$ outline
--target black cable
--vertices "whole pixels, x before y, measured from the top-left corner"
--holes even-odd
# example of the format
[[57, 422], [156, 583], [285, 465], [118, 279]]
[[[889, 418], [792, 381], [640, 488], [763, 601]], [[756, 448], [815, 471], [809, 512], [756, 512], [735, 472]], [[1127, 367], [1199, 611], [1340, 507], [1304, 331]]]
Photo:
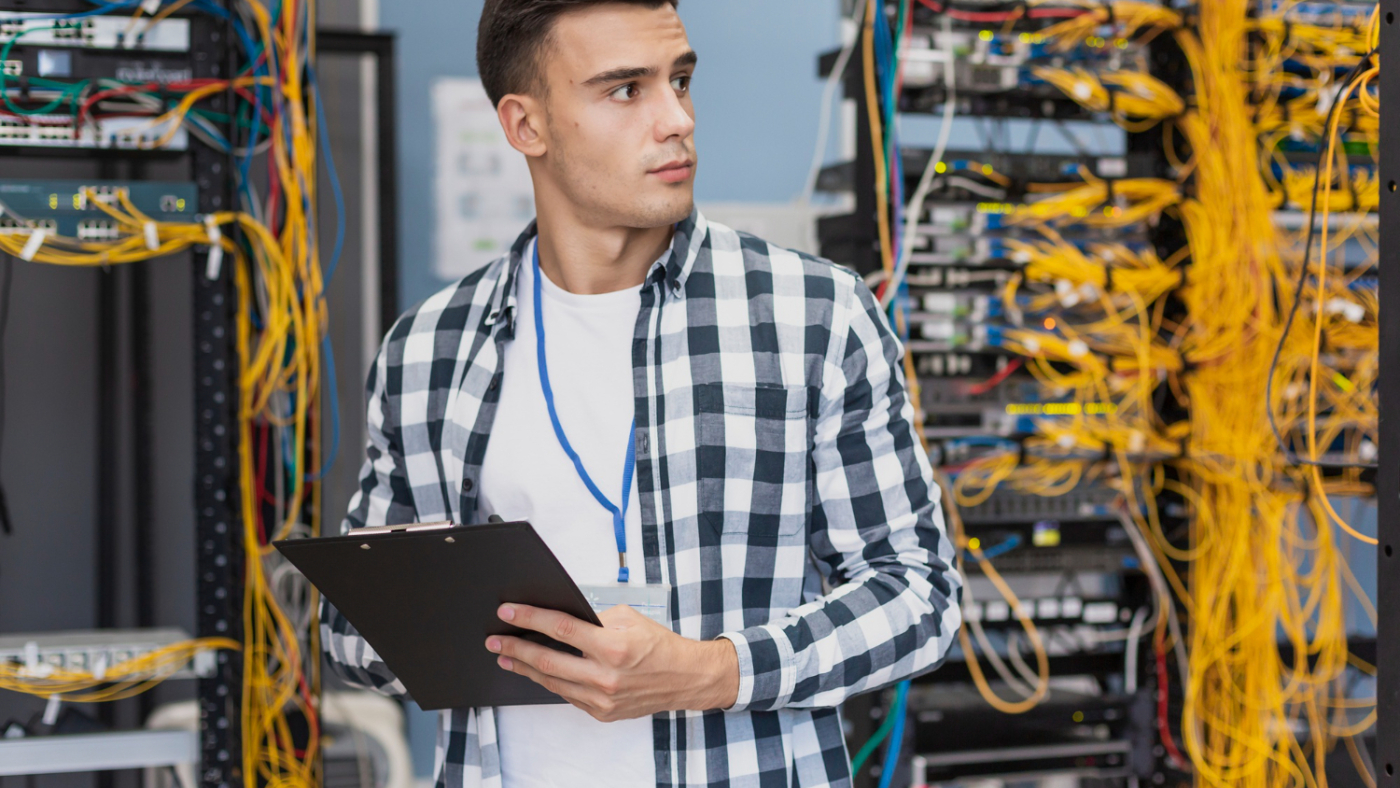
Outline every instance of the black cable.
[[[1326, 468], [1376, 469], [1378, 465], [1365, 463], [1321, 462], [1299, 457], [1289, 449], [1279, 429], [1272, 405], [1273, 397], [1273, 383], [1283, 348], [1300, 308], [1303, 290], [1311, 264], [1311, 255], [1315, 237], [1319, 190], [1328, 148], [1327, 140], [1320, 140], [1318, 159], [1308, 216], [1308, 227], [1303, 258], [1295, 285], [1294, 299], [1272, 358], [1266, 383], [1266, 412], [1270, 426], [1279, 447], [1290, 464]], [[1372, 49], [1344, 77], [1328, 113], [1324, 126], [1324, 133], [1329, 133], [1334, 116], [1342, 105], [1342, 98], [1377, 52]], [[1324, 249], [1323, 266], [1327, 263]]]
[[[4, 344], [10, 311], [14, 262], [13, 258], [8, 255], [0, 254], [0, 266], [3, 270], [0, 274], [0, 287], [4, 288], [0, 296], [0, 449], [3, 445], [5, 412], [5, 371]], [[6, 536], [12, 534], [12, 525], [3, 484], [0, 480], [0, 528]]]

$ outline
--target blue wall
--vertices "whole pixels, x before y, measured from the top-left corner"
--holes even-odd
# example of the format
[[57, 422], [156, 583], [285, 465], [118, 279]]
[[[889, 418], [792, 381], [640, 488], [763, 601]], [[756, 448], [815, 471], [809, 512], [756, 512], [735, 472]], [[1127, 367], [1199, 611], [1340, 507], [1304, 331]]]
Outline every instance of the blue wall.
[[[701, 61], [693, 87], [698, 118], [697, 140], [702, 163], [696, 190], [699, 201], [788, 201], [801, 191], [815, 142], [822, 84], [816, 75], [816, 55], [838, 45], [839, 0], [686, 0], [680, 10]], [[441, 76], [475, 76], [475, 36], [482, 0], [401, 0], [381, 4], [381, 26], [399, 34], [400, 172], [402, 230], [401, 309], [418, 303], [445, 284], [433, 274], [434, 205], [433, 200], [434, 142], [430, 98], [432, 80]]]

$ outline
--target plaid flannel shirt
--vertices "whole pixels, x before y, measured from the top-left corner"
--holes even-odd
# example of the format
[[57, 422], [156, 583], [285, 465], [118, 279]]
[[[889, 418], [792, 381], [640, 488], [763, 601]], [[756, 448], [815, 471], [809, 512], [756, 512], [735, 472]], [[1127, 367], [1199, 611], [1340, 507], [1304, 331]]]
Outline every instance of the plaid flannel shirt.
[[[736, 648], [740, 670], [738, 701], [730, 710], [664, 712], [653, 717], [657, 786], [847, 786], [852, 779], [837, 706], [848, 698], [933, 669], [943, 661], [960, 624], [958, 577], [929, 463], [915, 435], [901, 367], [901, 347], [869, 290], [852, 272], [706, 221], [698, 211], [676, 228], [672, 248], [646, 277], [633, 343], [638, 491], [647, 582], [671, 583], [671, 628], [690, 639], [729, 638]], [[368, 380], [368, 457], [344, 529], [422, 521], [474, 522], [481, 468], [498, 403], [504, 343], [513, 340], [517, 276], [533, 225], [507, 255], [429, 299], [395, 323]], [[442, 712], [436, 764], [438, 788], [502, 785], [493, 708]], [[351, 682], [402, 697], [405, 688], [345, 619], [329, 605], [323, 608], [322, 643], [335, 669]]]

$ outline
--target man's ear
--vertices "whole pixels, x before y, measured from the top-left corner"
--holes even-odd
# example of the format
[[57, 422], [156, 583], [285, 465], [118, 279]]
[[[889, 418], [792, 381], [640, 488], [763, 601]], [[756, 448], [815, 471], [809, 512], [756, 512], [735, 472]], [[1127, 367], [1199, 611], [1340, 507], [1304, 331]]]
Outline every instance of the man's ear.
[[511, 146], [528, 157], [534, 158], [542, 156], [547, 152], [548, 144], [547, 132], [543, 119], [543, 107], [533, 97], [516, 94], [510, 94], [503, 97], [497, 106], [498, 118], [508, 141]]

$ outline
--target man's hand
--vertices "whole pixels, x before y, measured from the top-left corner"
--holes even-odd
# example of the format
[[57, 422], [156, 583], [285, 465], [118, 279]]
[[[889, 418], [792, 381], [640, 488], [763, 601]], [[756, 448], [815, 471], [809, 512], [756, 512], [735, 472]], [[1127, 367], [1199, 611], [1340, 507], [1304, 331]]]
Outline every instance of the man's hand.
[[602, 628], [560, 612], [509, 603], [498, 610], [499, 618], [516, 626], [532, 630], [578, 649], [584, 656], [578, 657], [511, 636], [492, 636], [486, 640], [486, 649], [497, 654], [500, 667], [527, 677], [603, 722], [645, 717], [662, 711], [723, 709], [732, 706], [737, 699], [739, 676], [737, 657], [733, 644], [724, 639], [704, 642], [684, 638], [627, 606], [617, 606], [600, 614]]

